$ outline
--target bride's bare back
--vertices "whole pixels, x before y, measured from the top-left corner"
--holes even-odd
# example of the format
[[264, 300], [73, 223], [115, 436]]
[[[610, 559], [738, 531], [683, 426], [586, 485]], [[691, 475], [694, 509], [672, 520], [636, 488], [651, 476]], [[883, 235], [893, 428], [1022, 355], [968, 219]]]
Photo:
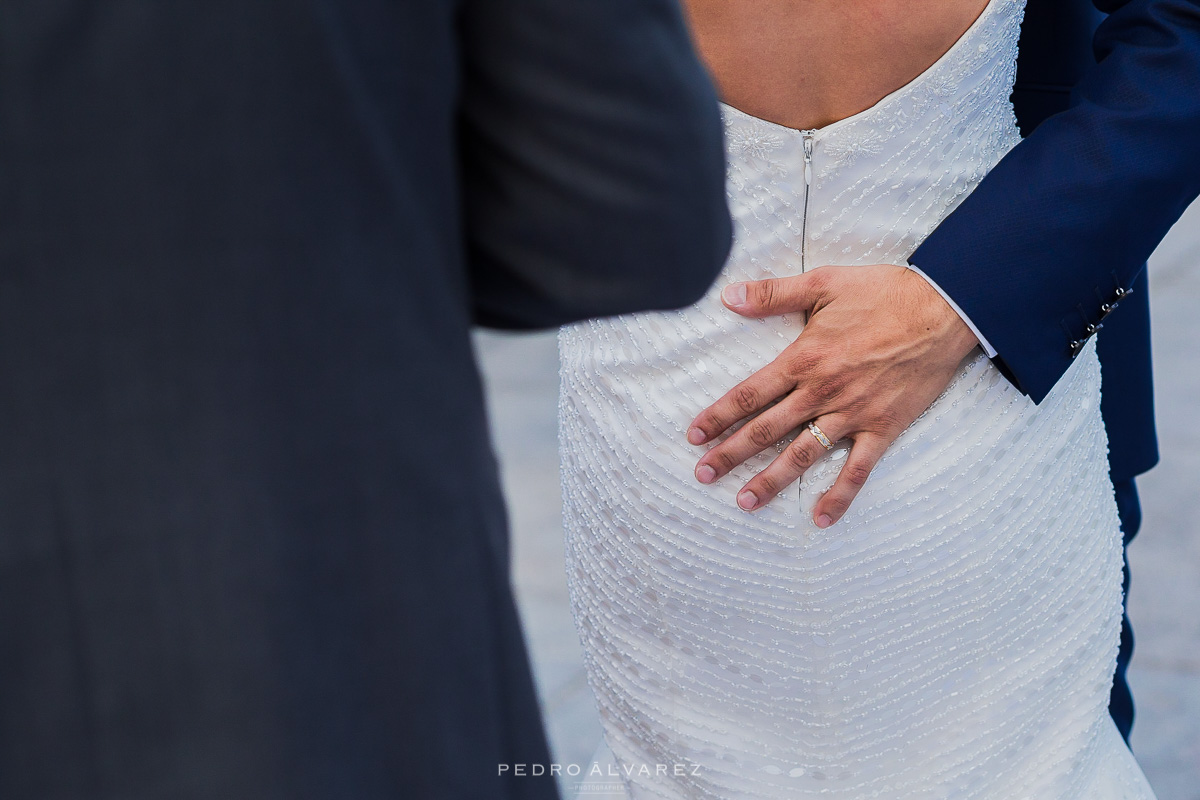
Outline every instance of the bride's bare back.
[[986, 7], [986, 0], [752, 0], [685, 0], [684, 4], [700, 54], [711, 71], [723, 101], [747, 113], [790, 127], [804, 129], [817, 128], [860, 112], [922, 73], [952, 46]]

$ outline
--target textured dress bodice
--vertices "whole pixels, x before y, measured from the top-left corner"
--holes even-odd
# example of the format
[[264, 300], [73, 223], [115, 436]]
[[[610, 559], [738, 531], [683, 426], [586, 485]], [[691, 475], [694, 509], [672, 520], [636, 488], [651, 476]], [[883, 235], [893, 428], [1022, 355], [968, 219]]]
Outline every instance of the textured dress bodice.
[[724, 309], [718, 293], [728, 282], [790, 275], [822, 265], [901, 264], [1019, 139], [1010, 102], [1023, 0], [993, 0], [970, 28], [927, 72], [865, 111], [816, 131], [795, 131], [726, 107], [728, 195], [735, 222], [735, 249], [710, 293], [690, 308], [584, 322], [561, 330], [560, 434], [568, 581], [587, 671], [622, 782], [632, 798], [1150, 798], [1149, 788], [1106, 713], [1121, 616], [1121, 537], [1107, 469], [1098, 362], [1090, 345], [1040, 406], [1017, 391], [978, 350], [965, 359], [945, 394], [889, 447], [846, 517], [822, 531], [810, 521], [814, 500], [831, 485], [847, 452], [844, 443], [826, 455], [792, 488], [752, 515], [736, 507], [735, 493], [783, 447], [752, 458], [713, 486], [699, 485], [692, 473], [701, 452], [684, 439], [689, 420], [739, 382], [774, 359], [803, 329], [800, 314], [750, 321]]

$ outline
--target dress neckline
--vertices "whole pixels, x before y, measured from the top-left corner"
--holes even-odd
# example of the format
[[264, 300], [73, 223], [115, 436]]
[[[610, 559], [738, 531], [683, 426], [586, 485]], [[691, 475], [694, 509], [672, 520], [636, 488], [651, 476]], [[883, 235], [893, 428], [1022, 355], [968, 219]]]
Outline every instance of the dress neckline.
[[1001, 4], [1002, 0], [988, 0], [986, 5], [972, 23], [952, 45], [928, 67], [902, 86], [890, 92], [870, 106], [860, 111], [820, 127], [809, 129], [800, 129], [791, 127], [750, 114], [722, 101], [718, 103], [725, 113], [788, 133], [821, 137], [836, 129], [852, 123], [887, 106], [916, 89], [966, 47], [968, 42], [983, 25], [986, 18], [990, 17], [995, 7]]

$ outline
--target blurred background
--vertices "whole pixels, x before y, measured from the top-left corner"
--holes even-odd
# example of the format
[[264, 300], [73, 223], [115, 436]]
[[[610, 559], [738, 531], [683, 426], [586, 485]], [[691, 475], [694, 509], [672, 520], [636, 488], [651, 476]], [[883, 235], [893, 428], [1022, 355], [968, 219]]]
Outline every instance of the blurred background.
[[[1200, 285], [1200, 201], [1181, 218], [1150, 261], [1157, 413], [1162, 461], [1138, 481], [1144, 513], [1143, 527], [1128, 552], [1133, 576], [1128, 607], [1137, 643], [1129, 675], [1137, 709], [1132, 746], [1160, 800], [1200, 800], [1200, 480]], [[564, 570], [556, 435], [557, 353], [555, 334], [511, 335], [480, 332], [476, 341], [488, 391], [489, 412], [509, 504], [513, 551], [513, 578], [555, 762], [587, 769], [602, 735], [598, 718], [584, 675], [580, 650], [569, 608]], [[560, 785], [565, 799], [572, 800], [580, 778], [563, 776]]]

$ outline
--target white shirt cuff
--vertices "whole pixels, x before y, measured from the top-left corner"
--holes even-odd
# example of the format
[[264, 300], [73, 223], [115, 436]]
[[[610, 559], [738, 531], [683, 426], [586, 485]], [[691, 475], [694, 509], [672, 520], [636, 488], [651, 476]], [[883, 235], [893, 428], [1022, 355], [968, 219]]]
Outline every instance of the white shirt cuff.
[[975, 335], [988, 358], [993, 358], [997, 357], [997, 352], [990, 344], [977, 327], [952, 298], [933, 280], [917, 267], [906, 263], [905, 266], [923, 278], [952, 308]]

